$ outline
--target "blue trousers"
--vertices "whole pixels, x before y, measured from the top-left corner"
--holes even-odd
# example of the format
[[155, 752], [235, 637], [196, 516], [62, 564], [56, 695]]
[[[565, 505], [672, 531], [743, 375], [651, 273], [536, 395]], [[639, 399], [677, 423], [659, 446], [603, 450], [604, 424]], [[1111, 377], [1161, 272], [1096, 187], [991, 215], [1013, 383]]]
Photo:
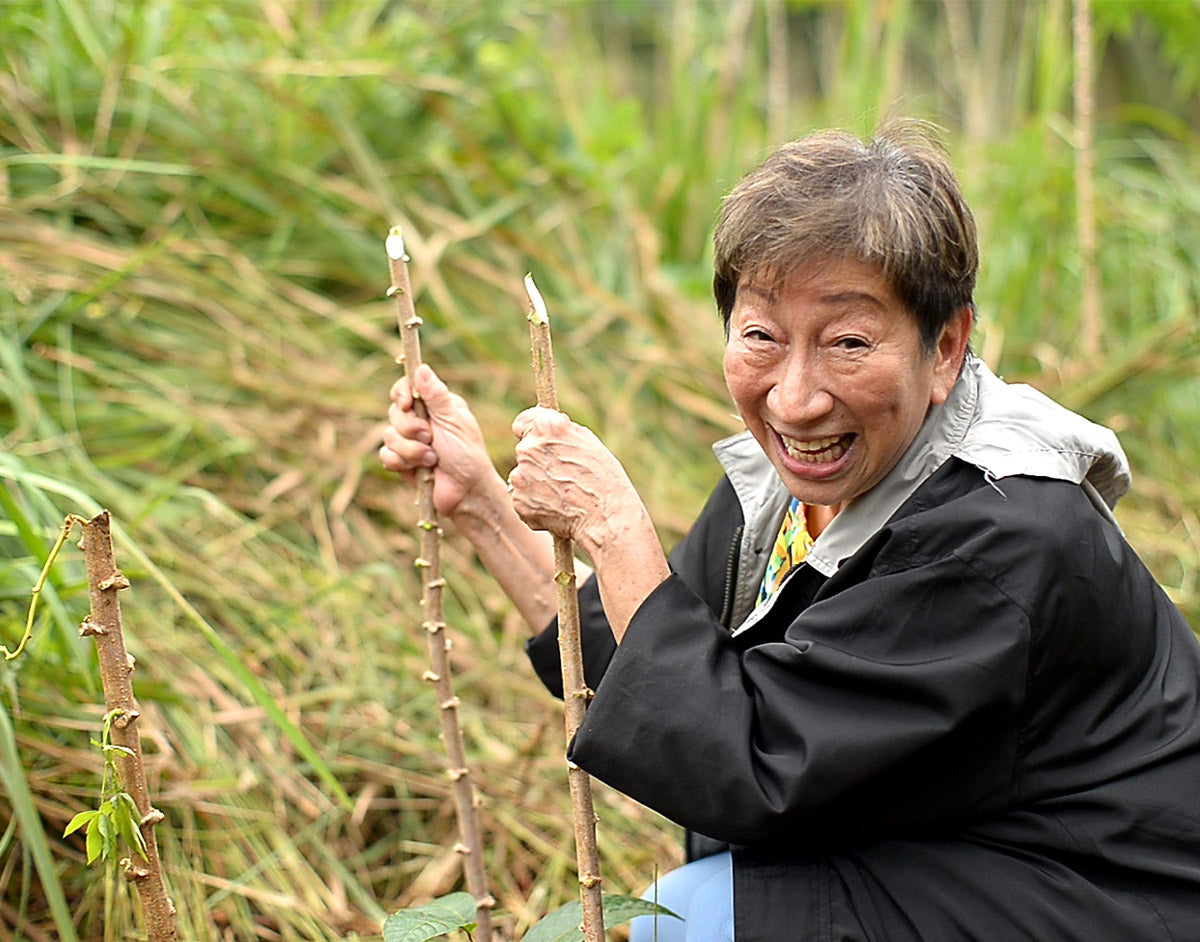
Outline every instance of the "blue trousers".
[[631, 921], [630, 942], [733, 942], [733, 883], [731, 855], [727, 852], [697, 860], [665, 874], [642, 895], [644, 899], [656, 901], [680, 916], [682, 920], [664, 916], [640, 916]]

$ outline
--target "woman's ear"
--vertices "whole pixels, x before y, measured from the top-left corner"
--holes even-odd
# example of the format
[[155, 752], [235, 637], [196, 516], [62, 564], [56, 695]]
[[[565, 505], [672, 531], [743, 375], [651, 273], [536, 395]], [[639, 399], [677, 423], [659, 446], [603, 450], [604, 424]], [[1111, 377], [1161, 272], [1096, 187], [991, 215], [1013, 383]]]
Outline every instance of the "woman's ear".
[[931, 392], [931, 404], [936, 405], [945, 401], [958, 378], [962, 366], [974, 321], [974, 308], [970, 305], [964, 305], [956, 310], [943, 329], [934, 352], [934, 374]]

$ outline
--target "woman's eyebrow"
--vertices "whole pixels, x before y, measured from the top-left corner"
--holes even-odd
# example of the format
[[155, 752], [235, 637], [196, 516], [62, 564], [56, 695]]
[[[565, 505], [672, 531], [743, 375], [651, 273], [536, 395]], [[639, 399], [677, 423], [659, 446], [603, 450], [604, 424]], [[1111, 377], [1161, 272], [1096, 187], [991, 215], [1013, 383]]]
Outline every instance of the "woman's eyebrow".
[[756, 295], [770, 304], [774, 304], [777, 300], [777, 296], [774, 291], [767, 287], [756, 283], [749, 283], [737, 286], [739, 293], [744, 292]]
[[855, 290], [837, 291], [820, 295], [819, 300], [824, 304], [836, 305], [841, 304], [848, 304], [865, 301], [874, 307], [882, 309], [887, 306], [874, 294], [868, 292]]

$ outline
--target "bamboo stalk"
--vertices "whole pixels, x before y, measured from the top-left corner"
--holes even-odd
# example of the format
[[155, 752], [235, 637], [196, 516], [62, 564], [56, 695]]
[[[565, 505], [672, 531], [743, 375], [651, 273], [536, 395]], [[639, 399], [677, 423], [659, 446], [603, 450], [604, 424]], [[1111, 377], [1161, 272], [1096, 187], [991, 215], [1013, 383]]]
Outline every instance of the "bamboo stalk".
[[788, 13], [783, 0], [767, 0], [766, 7], [767, 33], [767, 64], [766, 105], [768, 138], [774, 145], [788, 138], [790, 98], [789, 91], [789, 54]]
[[1081, 305], [1081, 346], [1089, 361], [1100, 353], [1102, 345], [1102, 326], [1100, 280], [1097, 260], [1098, 244], [1095, 203], [1093, 118], [1095, 105], [1094, 98], [1092, 56], [1092, 20], [1089, 0], [1074, 0], [1073, 28], [1075, 52], [1074, 101], [1076, 128], [1076, 158], [1075, 163], [1078, 237], [1082, 278]]
[[[558, 607], [558, 635], [565, 707], [565, 737], [568, 747], [582, 721], [593, 692], [586, 687], [583, 669], [578, 601], [574, 571], [574, 555], [572, 539], [554, 536], [555, 581]], [[568, 777], [572, 806], [585, 942], [604, 942], [604, 926], [601, 899], [602, 886], [596, 837], [596, 822], [589, 775], [568, 759]], [[532, 359], [538, 405], [555, 410], [559, 409], [548, 312], [531, 275], [525, 275], [525, 288], [529, 300], [528, 313]]]
[[89, 588], [90, 612], [81, 625], [80, 636], [95, 639], [107, 712], [119, 711], [112, 723], [111, 742], [130, 751], [117, 757], [125, 789], [133, 799], [139, 814], [139, 828], [145, 843], [146, 860], [140, 860], [133, 856], [122, 861], [124, 877], [134, 885], [140, 898], [148, 939], [152, 942], [172, 942], [177, 939], [175, 920], [176, 910], [167, 893], [154, 830], [156, 824], [163, 820], [163, 814], [151, 805], [143, 764], [138, 725], [140, 714], [132, 689], [131, 676], [134, 665], [125, 648], [118, 592], [130, 586], [129, 581], [116, 566], [112, 542], [109, 512], [103, 512], [82, 524], [83, 535], [79, 544], [84, 556]]
[[[454, 693], [449, 661], [450, 641], [445, 632], [443, 589], [445, 582], [441, 575], [440, 558], [441, 531], [433, 501], [434, 470], [420, 467], [417, 471], [417, 501], [420, 513], [420, 554], [414, 565], [423, 571], [423, 593], [422, 600], [431, 666], [422, 678], [433, 685], [439, 708], [443, 738], [447, 753], [447, 774], [452, 782], [459, 837], [455, 850], [461, 855], [467, 888], [475, 900], [478, 938], [486, 942], [491, 939], [491, 912], [496, 900], [490, 895], [483, 857], [481, 832], [458, 713], [459, 700]], [[415, 311], [407, 265], [408, 258], [400, 229], [393, 226], [386, 241], [391, 281], [387, 294], [394, 298], [404, 348], [403, 361], [406, 376], [410, 381], [421, 364], [419, 329], [421, 322]], [[428, 419], [427, 408], [413, 388], [414, 410], [419, 417]]]

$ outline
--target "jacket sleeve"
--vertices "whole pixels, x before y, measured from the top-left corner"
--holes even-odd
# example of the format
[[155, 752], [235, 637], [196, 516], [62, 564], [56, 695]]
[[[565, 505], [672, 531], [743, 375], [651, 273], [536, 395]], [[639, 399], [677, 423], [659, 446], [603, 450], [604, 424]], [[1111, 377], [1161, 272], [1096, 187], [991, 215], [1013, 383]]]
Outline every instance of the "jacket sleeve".
[[[722, 479], [711, 495], [697, 520], [669, 556], [670, 569], [716, 614], [722, 608], [730, 553], [741, 524], [741, 513], [736, 496], [727, 479]], [[578, 588], [585, 681], [592, 690], [596, 689], [608, 666], [617, 647], [602, 606], [596, 579], [593, 574]], [[538, 677], [554, 696], [562, 697], [561, 665], [558, 648], [558, 618], [526, 643], [526, 652]]]
[[683, 580], [670, 576], [639, 609], [611, 663], [570, 752], [571, 759], [597, 777], [687, 828], [736, 844], [872, 836], [959, 822], [1003, 805], [1011, 792], [1018, 724], [1013, 720], [1024, 696], [1029, 620], [1003, 593], [954, 555], [856, 581], [843, 571], [832, 578], [812, 604], [768, 641], [743, 650]]

